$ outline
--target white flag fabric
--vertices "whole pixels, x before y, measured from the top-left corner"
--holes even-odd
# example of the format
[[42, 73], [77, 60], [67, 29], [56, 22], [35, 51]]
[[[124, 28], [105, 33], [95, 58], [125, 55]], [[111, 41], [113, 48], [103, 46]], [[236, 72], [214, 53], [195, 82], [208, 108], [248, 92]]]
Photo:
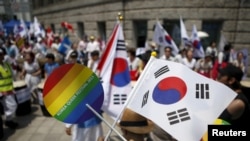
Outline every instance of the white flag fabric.
[[13, 29], [14, 37], [17, 37], [19, 33], [18, 25], [16, 24], [15, 24]]
[[207, 129], [208, 124], [212, 124], [213, 122], [223, 111], [236, 96], [237, 94], [224, 84], [205, 77], [189, 69], [183, 64], [151, 57], [140, 77], [129, 95], [133, 96], [129, 100], [127, 108], [132, 110], [151, 120], [179, 141], [199, 141]]
[[126, 50], [124, 38], [123, 31], [121, 24], [118, 22], [115, 27], [111, 36], [100, 59], [100, 61], [97, 68], [97, 72], [99, 75], [101, 79], [104, 90], [104, 102], [102, 108], [103, 111], [105, 112], [114, 119], [119, 115], [128, 96], [132, 88], [130, 81], [129, 69], [127, 59], [127, 52]]
[[195, 25], [193, 25], [193, 28], [191, 38], [192, 45], [194, 49], [194, 57], [199, 58], [204, 58], [205, 56], [204, 50], [201, 44], [200, 39], [198, 36], [198, 34], [197, 29]]
[[37, 38], [39, 35], [42, 36], [44, 38], [45, 37], [45, 33], [44, 29], [42, 29], [41, 25], [36, 17], [34, 17], [33, 27], [34, 29], [34, 34]]
[[225, 45], [228, 44], [228, 43], [222, 32], [221, 31], [220, 40], [218, 46], [220, 52], [222, 52], [224, 48]]
[[187, 32], [185, 25], [181, 17], [180, 16], [180, 21], [181, 35], [182, 46], [184, 47], [188, 46], [192, 46], [190, 45], [192, 44], [188, 35]]
[[153, 41], [162, 47], [164, 47], [168, 46], [172, 48], [172, 54], [175, 55], [179, 53], [179, 50], [176, 44], [175, 43], [172, 38], [162, 26], [159, 21], [157, 21], [155, 26], [153, 38]]
[[20, 25], [18, 27], [19, 36], [22, 37], [22, 38], [27, 36], [28, 32], [28, 30], [24, 21], [23, 20], [22, 18], [20, 21]]

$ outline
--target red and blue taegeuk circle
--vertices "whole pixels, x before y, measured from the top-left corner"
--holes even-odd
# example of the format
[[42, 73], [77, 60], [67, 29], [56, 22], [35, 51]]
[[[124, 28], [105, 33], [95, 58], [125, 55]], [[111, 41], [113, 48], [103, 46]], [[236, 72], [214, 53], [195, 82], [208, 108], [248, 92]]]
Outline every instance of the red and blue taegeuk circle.
[[118, 87], [122, 87], [125, 86], [130, 83], [130, 77], [128, 65], [127, 60], [126, 60], [122, 58], [115, 58], [114, 61], [112, 73], [111, 78], [111, 84]]
[[163, 79], [155, 86], [155, 87], [152, 94], [153, 100], [157, 103], [166, 105], [173, 104], [179, 101], [185, 96], [187, 91], [187, 87], [184, 81], [181, 79], [177, 77], [168, 77]]
[[168, 35], [165, 36], [165, 41], [169, 44], [171, 45], [172, 43], [171, 44], [172, 38]]

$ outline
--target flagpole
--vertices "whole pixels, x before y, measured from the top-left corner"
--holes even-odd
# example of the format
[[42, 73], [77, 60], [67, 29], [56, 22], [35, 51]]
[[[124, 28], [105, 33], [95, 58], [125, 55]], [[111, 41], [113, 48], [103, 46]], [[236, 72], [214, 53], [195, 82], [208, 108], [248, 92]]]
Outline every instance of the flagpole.
[[[105, 140], [103, 141], [107, 141], [108, 138], [112, 132], [112, 130], [115, 126], [118, 121], [122, 115], [125, 109], [133, 97], [132, 93], [134, 93], [137, 87], [140, 87], [136, 85], [141, 85], [137, 83], [135, 83], [135, 85], [131, 91], [128, 97], [128, 98], [124, 104], [122, 109], [120, 113], [118, 115], [112, 126], [112, 127], [109, 131], [105, 137]], [[151, 53], [151, 56], [148, 62], [148, 63], [152, 61], [152, 60], [156, 58], [154, 57], [158, 55], [157, 54], [155, 51]], [[140, 80], [141, 79], [147, 75], [147, 73], [143, 72], [137, 81], [139, 82]], [[144, 69], [148, 68], [149, 67], [151, 66], [146, 65]]]
[[97, 111], [96, 113], [96, 110], [92, 108], [89, 104], [86, 104], [87, 107], [98, 117], [103, 121], [104, 121], [105, 124], [113, 130], [116, 132], [114, 133], [117, 133], [117, 136], [118, 134], [123, 141], [127, 141], [120, 133], [107, 122]]

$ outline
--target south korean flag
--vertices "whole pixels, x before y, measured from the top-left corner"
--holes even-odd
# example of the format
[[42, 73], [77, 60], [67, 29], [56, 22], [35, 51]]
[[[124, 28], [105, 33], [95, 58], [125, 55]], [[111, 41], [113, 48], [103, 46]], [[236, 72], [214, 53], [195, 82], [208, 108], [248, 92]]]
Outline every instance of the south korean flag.
[[223, 84], [203, 76], [195, 72], [182, 64], [151, 57], [139, 79], [130, 94], [133, 96], [129, 99], [128, 108], [151, 120], [179, 141], [199, 141], [207, 129], [207, 125], [212, 123], [223, 111], [236, 96], [236, 93]]

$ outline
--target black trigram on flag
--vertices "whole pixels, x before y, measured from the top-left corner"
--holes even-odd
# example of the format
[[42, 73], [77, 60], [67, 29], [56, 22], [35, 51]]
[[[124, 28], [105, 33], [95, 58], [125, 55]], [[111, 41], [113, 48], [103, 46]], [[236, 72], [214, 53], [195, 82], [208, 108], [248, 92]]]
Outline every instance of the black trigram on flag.
[[143, 98], [141, 108], [145, 106], [144, 105], [148, 104], [147, 103], [149, 92], [148, 90], [144, 95]]
[[196, 84], [196, 98], [199, 99], [209, 99], [209, 84]]
[[116, 50], [126, 50], [125, 43], [125, 41], [123, 40], [117, 40], [117, 45]]
[[169, 71], [169, 69], [167, 65], [165, 66], [164, 66], [154, 73], [155, 77], [156, 78], [157, 78], [161, 75]]
[[161, 35], [158, 39], [161, 44], [164, 40], [162, 36]]
[[182, 108], [184, 109], [179, 109], [179, 110], [168, 113], [167, 114], [168, 119], [170, 124], [171, 125], [186, 121], [191, 119], [186, 108]]
[[125, 94], [114, 94], [113, 104], [115, 105], [119, 105], [124, 104], [127, 99], [127, 95]]

